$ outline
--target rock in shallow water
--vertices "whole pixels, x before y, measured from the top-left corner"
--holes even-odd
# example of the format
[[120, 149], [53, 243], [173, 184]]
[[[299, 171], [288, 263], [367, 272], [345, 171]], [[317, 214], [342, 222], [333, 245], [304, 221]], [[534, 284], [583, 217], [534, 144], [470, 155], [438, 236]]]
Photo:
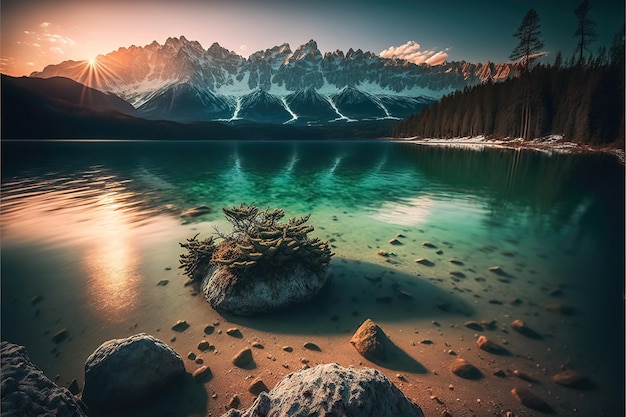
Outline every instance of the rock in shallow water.
[[2, 416], [33, 416], [86, 417], [86, 408], [82, 401], [72, 395], [68, 389], [57, 386], [42, 373], [30, 360], [24, 347], [3, 341], [0, 346], [0, 351], [2, 375], [1, 392]]
[[312, 271], [301, 264], [293, 263], [279, 270], [263, 273], [253, 279], [237, 279], [227, 268], [211, 268], [202, 285], [203, 292], [211, 306], [217, 310], [224, 311], [239, 315], [248, 315], [274, 311], [310, 300], [316, 295], [326, 283], [328, 278], [328, 266], [323, 267], [317, 272]]
[[104, 343], [90, 355], [85, 364], [85, 382], [82, 396], [83, 400], [90, 408], [103, 409], [113, 409], [123, 407], [151, 396], [170, 383], [186, 374], [182, 358], [165, 343], [151, 336], [144, 334], [138, 334], [125, 339], [114, 339]]
[[389, 379], [376, 370], [367, 368], [357, 369], [352, 367], [344, 368], [336, 364], [326, 364], [288, 374], [268, 393], [260, 393], [258, 398], [250, 408], [244, 411], [231, 410], [223, 417], [282, 416], [309, 415], [334, 416], [420, 417], [424, 416], [420, 407], [407, 398]]
[[361, 355], [370, 360], [380, 360], [384, 361], [386, 358], [386, 353], [384, 345], [384, 342], [387, 337], [379, 326], [370, 319], [366, 319], [353, 335], [350, 342]]

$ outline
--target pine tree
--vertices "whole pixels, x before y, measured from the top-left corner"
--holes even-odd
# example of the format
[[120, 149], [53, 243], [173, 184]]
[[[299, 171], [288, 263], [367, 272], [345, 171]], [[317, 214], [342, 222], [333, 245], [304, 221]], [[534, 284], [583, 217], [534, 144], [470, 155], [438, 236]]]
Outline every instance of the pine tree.
[[625, 33], [623, 25], [621, 31], [614, 36], [610, 49], [609, 53], [610, 57], [610, 64], [613, 66], [623, 66], [625, 57]]
[[589, 0], [582, 0], [575, 10], [575, 14], [578, 20], [578, 26], [574, 36], [579, 38], [576, 50], [576, 55], [578, 55], [578, 65], [584, 65], [584, 52], [590, 50], [590, 46], [597, 38], [597, 33], [595, 28], [596, 24], [590, 19], [589, 14], [591, 9], [589, 4]]
[[537, 58], [536, 54], [542, 50], [544, 43], [539, 37], [541, 33], [540, 28], [539, 15], [534, 9], [530, 9], [524, 17], [518, 29], [513, 35], [514, 37], [519, 38], [519, 42], [509, 57], [512, 60], [520, 60], [522, 65], [522, 71], [527, 72], [532, 61], [533, 61]]
[[555, 69], [560, 69], [562, 65], [563, 60], [561, 51], [558, 51], [558, 52], [555, 59], [553, 66]]

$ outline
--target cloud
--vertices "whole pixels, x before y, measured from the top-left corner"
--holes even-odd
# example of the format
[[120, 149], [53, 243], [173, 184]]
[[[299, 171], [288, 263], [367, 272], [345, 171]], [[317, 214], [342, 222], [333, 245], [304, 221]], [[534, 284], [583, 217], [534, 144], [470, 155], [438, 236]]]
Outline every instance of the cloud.
[[50, 22], [43, 22], [39, 25], [41, 26], [39, 27], [46, 28], [50, 26]]
[[27, 62], [26, 65], [31, 66], [35, 66], [35, 63], [33, 62]]
[[64, 52], [62, 48], [58, 47], [50, 47], [49, 50], [56, 53], [63, 54], [64, 54]]
[[248, 46], [245, 44], [241, 44], [239, 47], [240, 50], [244, 51], [244, 52], [248, 50]]
[[432, 66], [439, 65], [445, 62], [448, 56], [448, 55], [445, 51], [421, 50], [421, 45], [414, 41], [409, 41], [404, 44], [399, 46], [392, 46], [380, 52], [379, 55], [384, 58], [397, 58], [406, 60], [419, 65], [425, 63]]
[[68, 37], [62, 35], [46, 33], [43, 36], [45, 40], [46, 40], [51, 43], [73, 46], [77, 43], [72, 39]]

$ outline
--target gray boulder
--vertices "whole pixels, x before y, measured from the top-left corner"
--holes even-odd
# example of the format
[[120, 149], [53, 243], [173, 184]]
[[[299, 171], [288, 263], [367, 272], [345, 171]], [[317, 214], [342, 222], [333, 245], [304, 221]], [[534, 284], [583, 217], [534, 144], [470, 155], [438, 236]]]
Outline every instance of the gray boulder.
[[378, 371], [370, 368], [344, 368], [336, 364], [324, 364], [308, 369], [297, 371], [286, 376], [268, 393], [261, 392], [252, 406], [244, 411], [233, 409], [222, 417], [275, 417], [316, 415], [320, 416], [399, 417], [424, 417], [421, 408], [410, 400], [387, 378]]
[[0, 346], [1, 368], [1, 388], [2, 416], [30, 416], [87, 417], [86, 408], [80, 399], [74, 397], [68, 389], [57, 386], [42, 373], [30, 360], [24, 347], [3, 341]]
[[208, 301], [215, 310], [228, 312], [239, 315], [249, 315], [274, 311], [310, 300], [318, 293], [328, 280], [328, 266], [323, 267], [317, 273], [298, 263], [291, 263], [278, 270], [266, 271], [253, 279], [242, 280], [237, 278], [228, 268], [211, 268], [202, 284], [202, 289]]
[[185, 375], [185, 370], [182, 358], [171, 348], [163, 342], [149, 335], [139, 334], [123, 339], [116, 339], [105, 342], [90, 355], [85, 364], [85, 382], [82, 397], [83, 401], [91, 408], [104, 409], [115, 409], [135, 403], [155, 394], [170, 383]]

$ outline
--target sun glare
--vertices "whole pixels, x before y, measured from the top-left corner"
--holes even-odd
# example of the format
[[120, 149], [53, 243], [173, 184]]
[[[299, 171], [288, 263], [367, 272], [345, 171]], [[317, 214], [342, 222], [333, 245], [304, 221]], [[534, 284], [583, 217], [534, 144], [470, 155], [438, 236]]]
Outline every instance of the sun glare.
[[88, 63], [91, 68], [92, 67], [96, 65], [97, 59], [96, 57], [93, 57], [88, 60]]

